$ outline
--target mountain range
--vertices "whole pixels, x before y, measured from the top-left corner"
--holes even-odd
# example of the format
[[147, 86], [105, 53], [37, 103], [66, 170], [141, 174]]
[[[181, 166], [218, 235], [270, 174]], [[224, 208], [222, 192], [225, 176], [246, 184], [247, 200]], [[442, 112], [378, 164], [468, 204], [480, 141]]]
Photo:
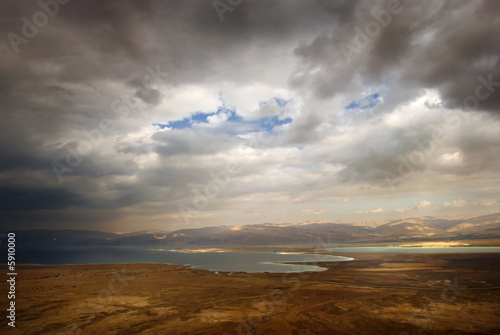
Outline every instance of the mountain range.
[[500, 213], [465, 218], [461, 217], [422, 217], [380, 222], [374, 225], [353, 224], [340, 222], [310, 222], [279, 224], [272, 224], [268, 223], [239, 226], [226, 226], [176, 230], [170, 232], [157, 230], [153, 231], [142, 231], [127, 233], [115, 233], [81, 230], [20, 230], [16, 232], [16, 244], [21, 245], [45, 246], [96, 245], [148, 245], [177, 247], [182, 246], [215, 246], [272, 245], [358, 243], [453, 240], [467, 239], [495, 238], [500, 237]]

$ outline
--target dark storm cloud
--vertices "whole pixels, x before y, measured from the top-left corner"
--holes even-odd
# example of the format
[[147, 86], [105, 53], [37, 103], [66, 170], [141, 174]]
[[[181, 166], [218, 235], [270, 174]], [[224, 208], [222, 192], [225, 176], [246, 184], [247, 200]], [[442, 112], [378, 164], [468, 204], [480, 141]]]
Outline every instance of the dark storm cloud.
[[144, 143], [141, 141], [138, 141], [134, 142], [128, 142], [118, 143], [115, 148], [116, 152], [120, 153], [133, 154], [138, 156], [148, 154], [154, 151], [154, 145], [146, 143]]
[[152, 138], [159, 143], [158, 144], [155, 150], [161, 155], [169, 156], [182, 154], [193, 155], [208, 155], [217, 153], [225, 150], [233, 146], [231, 137], [225, 134], [215, 134], [207, 132], [197, 133], [189, 129], [185, 130], [175, 130], [156, 133]]
[[[339, 181], [344, 183], [352, 181], [365, 182], [372, 184], [384, 184], [388, 172], [394, 173], [397, 172], [397, 168], [401, 163], [398, 159], [398, 157], [405, 159], [411, 151], [415, 149], [415, 144], [413, 140], [407, 137], [408, 132], [403, 130], [398, 129], [391, 132], [386, 132], [375, 137], [371, 134], [366, 138], [342, 149], [333, 159], [333, 163], [337, 164], [341, 164], [345, 166], [338, 174]], [[424, 166], [417, 166], [417, 170], [422, 170]]]
[[[432, 39], [418, 50], [413, 60], [413, 67], [404, 70], [403, 78], [407, 81], [416, 81], [428, 88], [438, 88], [448, 106], [464, 105], [464, 101], [467, 97], [476, 95], [476, 86], [483, 84], [476, 78], [481, 77], [488, 82], [490, 77], [495, 84], [489, 88], [495, 90], [491, 92], [485, 87], [479, 93], [489, 96], [482, 100], [475, 109], [498, 113], [500, 109], [500, 36], [498, 32], [500, 25], [500, 16], [495, 8], [499, 5], [492, 5], [490, 1], [478, 2], [476, 8], [465, 9], [467, 3], [448, 10], [439, 22], [439, 26]], [[464, 15], [459, 15], [462, 10]]]
[[[246, 162], [244, 187], [237, 188], [238, 194], [266, 193], [270, 190], [286, 192], [290, 181], [308, 180], [294, 190], [297, 194], [321, 183], [299, 168], [287, 169], [286, 163], [302, 166], [305, 153], [308, 159], [342, 167], [334, 179], [347, 184], [351, 182], [381, 183], [385, 171], [393, 171], [398, 164], [398, 155], [407, 155], [415, 149], [415, 139], [423, 141], [429, 138], [433, 118], [407, 126], [391, 126], [382, 137], [372, 128], [347, 135], [337, 128], [346, 124], [341, 108], [384, 86], [383, 101], [369, 110], [349, 117], [361, 129], [371, 122], [384, 126], [381, 118], [403, 103], [414, 100], [426, 89], [435, 89], [443, 100], [436, 109], [463, 103], [465, 98], [476, 93], [479, 77], [496, 82], [500, 81], [499, 3], [491, 1], [428, 2], [401, 1], [402, 12], [392, 15], [389, 24], [348, 62], [339, 45], [356, 39], [356, 26], [363, 30], [367, 22], [375, 20], [370, 11], [387, 10], [387, 2], [329, 1], [244, 1], [220, 21], [212, 1], [72, 1], [59, 6], [58, 12], [24, 42], [13, 48], [6, 34], [23, 35], [24, 16], [31, 23], [35, 14], [43, 9], [35, 2], [0, 2], [0, 54], [0, 128], [0, 220], [30, 228], [42, 223], [61, 225], [69, 223], [109, 221], [122, 217], [121, 209], [142, 206], [155, 209], [153, 215], [171, 214], [180, 199], [190, 199], [192, 188], [210, 182], [210, 173], [220, 170], [231, 158]], [[304, 106], [292, 115], [290, 124], [283, 125], [276, 141], [247, 146], [230, 134], [245, 128], [244, 124], [214, 128], [207, 124], [193, 129], [158, 131], [151, 124], [183, 119], [198, 112], [213, 113], [218, 107], [212, 102], [204, 104], [225, 86], [233, 88], [249, 110], [250, 119], [260, 113], [259, 102], [270, 98], [269, 86], [292, 91]], [[481, 120], [477, 124], [479, 131], [469, 131], [465, 124], [459, 133], [450, 134], [449, 146], [460, 149], [463, 159], [478, 163], [448, 168], [457, 174], [473, 173], [481, 165], [489, 171], [496, 167], [494, 143], [497, 139]], [[88, 141], [92, 142], [88, 153], [77, 159], [60, 184], [51, 166], [54, 161], [68, 165], [68, 156], [83, 148]], [[500, 109], [500, 87], [494, 85], [480, 91], [489, 97], [480, 101], [477, 110], [497, 113]], [[350, 139], [334, 149], [334, 157], [328, 156], [324, 139], [346, 136]], [[152, 86], [145, 85], [148, 68], [166, 75]], [[121, 118], [112, 107], [117, 100], [121, 109], [132, 103], [135, 109]], [[99, 133], [103, 119], [112, 124], [112, 131]], [[249, 92], [260, 85], [265, 94], [252, 96]], [[271, 172], [273, 168], [285, 172], [278, 181]], [[347, 100], [336, 105], [330, 102], [339, 96]], [[288, 155], [296, 149], [297, 153], [288, 163]], [[433, 166], [434, 171], [444, 171], [444, 167]], [[300, 151], [305, 144], [313, 149]], [[235, 105], [239, 114], [243, 108]]]
[[0, 211], [28, 211], [44, 209], [62, 209], [72, 205], [81, 205], [83, 198], [67, 190], [61, 189], [45, 189], [33, 188], [25, 189], [9, 187], [0, 187]]
[[85, 208], [76, 208], [69, 207], [62, 210], [35, 210], [15, 212], [2, 212], [0, 216], [3, 222], [7, 223], [5, 227], [9, 226], [13, 229], [72, 229], [74, 228], [90, 230], [103, 230], [103, 222], [114, 220], [123, 217], [123, 214], [115, 210], [104, 210], [92, 211]]
[[[491, 92], [482, 91], [483, 95], [489, 94], [475, 109], [497, 113], [500, 109], [500, 35], [498, 31], [500, 27], [500, 15], [497, 9], [498, 5], [488, 1], [475, 2], [463, 1], [454, 2], [430, 1], [430, 6], [408, 1], [401, 1], [400, 13], [391, 15], [385, 28], [379, 24], [379, 33], [371, 37], [366, 35], [367, 23], [377, 21], [371, 10], [378, 14], [382, 10], [388, 11], [381, 4], [365, 6], [358, 6], [356, 14], [349, 23], [336, 27], [329, 33], [318, 36], [313, 42], [298, 47], [294, 53], [302, 60], [290, 83], [295, 86], [309, 86], [318, 97], [327, 98], [344, 92], [350, 88], [354, 79], [359, 75], [365, 85], [376, 84], [390, 79], [401, 78], [398, 84], [410, 88], [416, 86], [438, 89], [448, 107], [462, 105], [468, 96], [474, 96], [476, 87], [480, 84], [476, 78], [480, 76], [489, 82], [494, 81]], [[341, 43], [360, 47], [347, 50], [356, 50], [347, 53], [349, 60], [342, 53]], [[363, 41], [362, 34], [371, 42], [366, 44], [355, 41]], [[490, 75], [493, 79], [487, 80]]]
[[[0, 96], [2, 100], [1, 168], [9, 177], [2, 182], [8, 184], [26, 177], [26, 171], [39, 171], [41, 176], [31, 175], [28, 179], [32, 184], [31, 188], [5, 188], [3, 194], [4, 206], [33, 212], [33, 220], [44, 220], [40, 210], [51, 210], [56, 221], [65, 219], [56, 211], [71, 205], [77, 208], [119, 208], [141, 203], [148, 189], [168, 200], [175, 194], [190, 192], [185, 186], [190, 182], [203, 181], [207, 174], [201, 169], [162, 169], [141, 170], [138, 156], [156, 152], [161, 156], [212, 154], [228, 148], [228, 136], [209, 133], [201, 140], [188, 131], [177, 134], [158, 134], [152, 138], [154, 143], [126, 143], [120, 146], [109, 134], [69, 173], [64, 175], [65, 180], [60, 189], [43, 189], [36, 185], [58, 184], [50, 165], [54, 160], [66, 164], [65, 157], [76, 150], [81, 142], [88, 139], [81, 133], [93, 131], [104, 117], [113, 117], [109, 112], [110, 103], [124, 94], [123, 89], [106, 86], [112, 82], [131, 88], [128, 94], [151, 106], [157, 106], [165, 99], [159, 89], [144, 89], [143, 82], [144, 67], [158, 65], [169, 72], [169, 80], [172, 84], [197, 83], [224, 77], [237, 69], [244, 80], [253, 70], [240, 65], [264, 60], [266, 56], [262, 51], [260, 60], [245, 51], [251, 41], [262, 43], [263, 48], [288, 41], [299, 33], [322, 30], [322, 25], [338, 15], [333, 7], [350, 7], [350, 5], [321, 3], [311, 6], [300, 1], [283, 3], [278, 1], [243, 4], [221, 24], [211, 2], [161, 1], [72, 1], [59, 7], [59, 12], [25, 44], [19, 44], [15, 54], [7, 38], [1, 41], [3, 60], [0, 69]], [[31, 21], [35, 13], [42, 9], [34, 3], [1, 3], [0, 31], [22, 34], [23, 16]], [[111, 181], [118, 176], [127, 176], [135, 173], [145, 176], [136, 182]], [[124, 127], [117, 120], [113, 120], [120, 131]], [[161, 187], [175, 191], [166, 193]], [[294, 13], [301, 13], [298, 20]], [[109, 144], [114, 150], [105, 149]]]
[[135, 96], [139, 98], [144, 102], [150, 105], [155, 106], [159, 104], [162, 99], [162, 95], [160, 91], [151, 87], [145, 87], [143, 80], [139, 79], [135, 79], [130, 82], [130, 85], [136, 89]]

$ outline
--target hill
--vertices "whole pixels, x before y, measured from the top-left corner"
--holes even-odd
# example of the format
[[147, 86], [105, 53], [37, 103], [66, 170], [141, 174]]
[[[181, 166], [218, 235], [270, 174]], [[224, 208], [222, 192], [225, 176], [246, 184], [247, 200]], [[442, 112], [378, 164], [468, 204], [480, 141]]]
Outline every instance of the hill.
[[63, 246], [88, 245], [143, 245], [180, 246], [230, 246], [253, 245], [282, 245], [327, 243], [365, 243], [388, 242], [423, 241], [494, 238], [500, 237], [500, 213], [468, 218], [445, 218], [423, 217], [389, 221], [380, 225], [360, 225], [338, 222], [313, 222], [282, 224], [272, 224], [268, 223], [251, 225], [210, 227], [191, 229], [183, 229], [171, 232], [159, 231], [144, 231], [129, 233], [108, 233], [96, 231], [74, 230], [24, 230], [16, 232], [18, 245]]

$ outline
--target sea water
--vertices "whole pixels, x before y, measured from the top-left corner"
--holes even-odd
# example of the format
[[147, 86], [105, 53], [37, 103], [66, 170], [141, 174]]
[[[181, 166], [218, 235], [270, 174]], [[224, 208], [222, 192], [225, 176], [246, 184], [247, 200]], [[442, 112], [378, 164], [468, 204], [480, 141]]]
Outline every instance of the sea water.
[[[146, 263], [157, 263], [177, 265], [184, 265], [199, 269], [205, 269], [215, 271], [238, 272], [271, 272], [275, 273], [292, 272], [319, 271], [327, 269], [313, 264], [317, 262], [335, 262], [352, 260], [352, 258], [340, 256], [313, 254], [290, 254], [274, 252], [182, 252], [174, 250], [156, 249], [152, 247], [118, 246], [86, 246], [84, 247], [58, 247], [44, 248], [22, 247], [17, 250], [16, 264], [25, 264], [55, 265], [72, 264], [123, 264]], [[301, 263], [313, 263], [311, 264], [299, 264]], [[284, 264], [289, 262], [294, 264]]]

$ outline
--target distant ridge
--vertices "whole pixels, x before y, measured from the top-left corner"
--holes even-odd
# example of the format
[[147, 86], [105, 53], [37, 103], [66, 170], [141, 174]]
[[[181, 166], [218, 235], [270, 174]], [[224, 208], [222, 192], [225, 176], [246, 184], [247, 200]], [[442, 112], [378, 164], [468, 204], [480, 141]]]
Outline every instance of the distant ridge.
[[430, 217], [410, 218], [389, 221], [385, 223], [374, 225], [356, 225], [339, 222], [316, 222], [312, 221], [300, 223], [272, 224], [268, 223], [251, 225], [210, 227], [191, 229], [183, 229], [170, 232], [155, 230], [125, 233], [109, 233], [97, 231], [75, 230], [21, 230], [16, 232], [18, 245], [53, 246], [132, 245], [175, 246], [226, 246], [259, 245], [314, 244], [322, 241], [330, 243], [390, 242], [421, 241], [492, 238], [500, 237], [500, 213], [465, 218], [449, 217]]

